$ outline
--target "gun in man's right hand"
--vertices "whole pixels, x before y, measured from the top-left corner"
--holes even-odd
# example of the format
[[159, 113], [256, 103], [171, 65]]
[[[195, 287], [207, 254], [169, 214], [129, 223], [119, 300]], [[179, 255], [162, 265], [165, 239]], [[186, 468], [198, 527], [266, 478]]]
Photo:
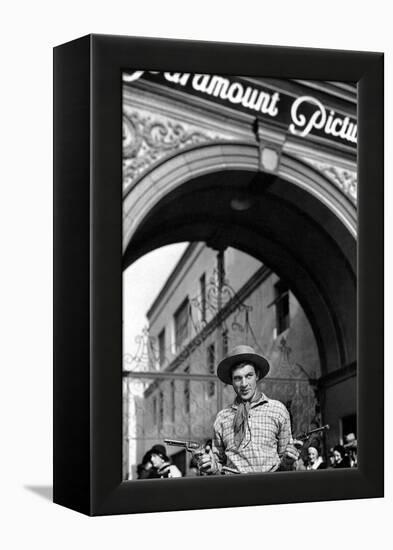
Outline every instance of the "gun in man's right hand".
[[212, 452], [211, 445], [202, 443], [198, 443], [194, 441], [188, 441], [165, 439], [164, 442], [169, 445], [178, 446], [185, 448], [189, 452], [191, 452], [197, 464], [198, 469], [200, 473], [208, 474], [212, 473], [215, 469], [215, 465], [214, 456]]
[[216, 468], [215, 463], [214, 456], [210, 445], [208, 443], [199, 449], [193, 451], [193, 455], [196, 461], [199, 472], [203, 474], [210, 474], [215, 473]]

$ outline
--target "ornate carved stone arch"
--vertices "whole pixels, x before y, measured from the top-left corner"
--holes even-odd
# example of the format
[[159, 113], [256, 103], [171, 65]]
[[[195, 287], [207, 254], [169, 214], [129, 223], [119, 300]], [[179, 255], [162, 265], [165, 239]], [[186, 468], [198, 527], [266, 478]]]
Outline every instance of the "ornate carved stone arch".
[[[256, 144], [230, 142], [210, 142], [192, 146], [165, 158], [138, 177], [128, 189], [123, 201], [123, 252], [127, 247], [134, 232], [147, 213], [163, 198], [177, 187], [198, 176], [226, 170], [242, 170], [255, 174], [259, 168], [259, 150]], [[277, 172], [277, 176], [300, 187], [324, 203], [344, 225], [352, 235], [356, 238], [356, 207], [354, 203], [343, 190], [337, 175], [335, 183], [317, 169], [315, 164], [311, 165], [283, 152]]]

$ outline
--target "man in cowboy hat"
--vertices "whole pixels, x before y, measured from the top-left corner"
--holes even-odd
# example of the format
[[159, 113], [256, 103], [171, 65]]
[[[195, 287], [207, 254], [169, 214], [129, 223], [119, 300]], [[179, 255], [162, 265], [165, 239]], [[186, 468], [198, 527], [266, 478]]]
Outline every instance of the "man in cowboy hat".
[[238, 345], [218, 365], [217, 376], [223, 383], [232, 385], [236, 395], [233, 404], [219, 412], [214, 423], [214, 436], [212, 449], [197, 456], [199, 470], [208, 474], [233, 473], [266, 472], [295, 469], [295, 463], [299, 456], [299, 452], [293, 444], [292, 439], [289, 413], [281, 402], [268, 398], [258, 389], [258, 382], [268, 374], [270, 367], [268, 361], [262, 356], [256, 353], [253, 348], [247, 345]]

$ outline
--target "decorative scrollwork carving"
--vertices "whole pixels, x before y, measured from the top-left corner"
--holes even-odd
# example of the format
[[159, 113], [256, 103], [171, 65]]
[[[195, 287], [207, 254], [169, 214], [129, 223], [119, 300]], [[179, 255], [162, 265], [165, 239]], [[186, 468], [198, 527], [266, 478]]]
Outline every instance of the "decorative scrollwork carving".
[[138, 123], [138, 118], [132, 115], [128, 117], [123, 115], [123, 154], [124, 158], [133, 157], [137, 154], [141, 146], [142, 142], [142, 136], [140, 131], [140, 127]]
[[355, 203], [357, 202], [357, 177], [356, 172], [312, 159], [304, 157], [304, 160], [315, 168], [324, 175], [331, 181], [346, 195]]
[[123, 186], [127, 187], [156, 161], [177, 150], [190, 145], [218, 139], [219, 136], [209, 131], [168, 119], [162, 116], [143, 113], [136, 111], [126, 111], [123, 116]]

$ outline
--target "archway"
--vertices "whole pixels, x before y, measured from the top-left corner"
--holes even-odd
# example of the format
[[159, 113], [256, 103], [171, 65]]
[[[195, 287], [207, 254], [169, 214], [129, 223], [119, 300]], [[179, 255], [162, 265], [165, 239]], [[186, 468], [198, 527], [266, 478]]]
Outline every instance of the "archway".
[[285, 153], [280, 154], [275, 170], [269, 173], [261, 170], [261, 152], [257, 144], [228, 142], [201, 145], [187, 148], [155, 164], [126, 190], [123, 206], [123, 235], [124, 269], [146, 253], [162, 246], [178, 242], [202, 242], [219, 251], [232, 247], [253, 256], [274, 272], [298, 300], [310, 323], [318, 350], [321, 374], [316, 387], [323, 422], [332, 425], [324, 447], [334, 445], [342, 435], [344, 418], [356, 418], [356, 299], [356, 208], [353, 198], [335, 181], [327, 177], [310, 165]]
[[303, 307], [312, 325], [318, 345], [323, 375], [329, 377], [346, 369], [353, 369], [356, 364], [356, 211], [354, 206], [338, 187], [310, 167], [287, 155], [282, 155], [277, 173], [269, 174], [259, 171], [259, 154], [257, 145], [227, 143], [195, 147], [175, 155], [156, 166], [136, 183], [124, 199], [124, 261], [126, 267], [143, 254], [162, 245], [183, 241], [203, 241], [218, 249], [233, 246], [254, 256], [273, 269], [290, 287]]

